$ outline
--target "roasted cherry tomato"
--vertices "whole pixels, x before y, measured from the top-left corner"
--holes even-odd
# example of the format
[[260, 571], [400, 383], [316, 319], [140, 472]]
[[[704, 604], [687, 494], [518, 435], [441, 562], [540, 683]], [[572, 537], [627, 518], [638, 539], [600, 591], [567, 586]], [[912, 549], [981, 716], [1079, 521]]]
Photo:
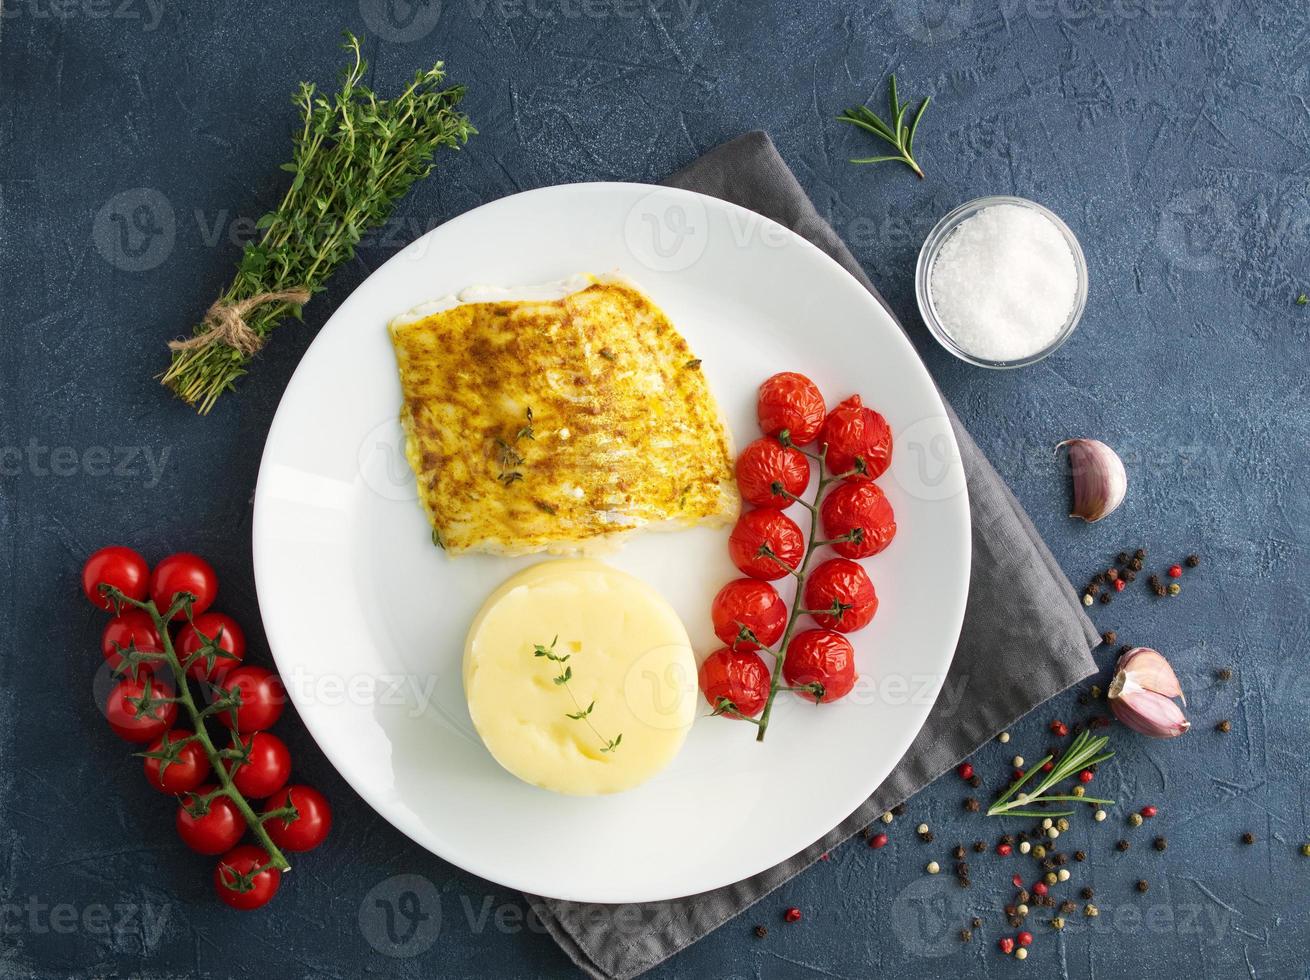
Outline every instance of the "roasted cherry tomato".
[[[177, 715], [177, 703], [169, 700], [176, 694], [172, 686], [146, 672], [137, 678], [127, 678], [121, 681], [111, 690], [104, 709], [109, 724], [115, 733], [129, 742], [140, 743], [151, 742], [165, 733]], [[140, 699], [148, 699], [149, 704], [141, 704]]]
[[306, 785], [294, 785], [284, 789], [266, 803], [265, 813], [293, 806], [296, 812], [294, 816], [286, 819], [277, 817], [267, 820], [264, 826], [271, 839], [281, 850], [297, 852], [309, 851], [318, 846], [325, 840], [331, 828], [332, 814], [327, 800], [320, 792]]
[[896, 532], [896, 523], [891, 505], [878, 486], [868, 480], [838, 484], [825, 498], [819, 508], [825, 537], [831, 540], [854, 532], [858, 540], [844, 541], [831, 545], [840, 556], [852, 559], [867, 558], [883, 550], [892, 540]]
[[222, 677], [239, 664], [246, 652], [246, 642], [243, 630], [233, 618], [225, 614], [211, 611], [194, 616], [193, 621], [182, 626], [178, 632], [175, 647], [180, 661], [185, 662], [187, 658], [201, 650], [205, 642], [204, 637], [217, 641], [218, 649], [232, 655], [226, 658], [220, 654], [215, 654], [211, 670], [206, 658], [200, 658], [189, 667], [188, 674], [198, 680], [214, 680]]
[[789, 685], [796, 686], [815, 684], [822, 685], [822, 696], [806, 691], [797, 693], [810, 700], [826, 704], [839, 699], [852, 691], [856, 678], [853, 647], [845, 637], [833, 631], [817, 629], [800, 632], [789, 642], [783, 665], [783, 676]]
[[857, 468], [857, 456], [863, 463], [865, 472], [851, 478], [856, 479], [874, 479], [884, 473], [890, 464], [892, 455], [892, 435], [886, 421], [878, 412], [863, 406], [858, 395], [854, 395], [838, 405], [827, 417], [819, 433], [819, 445], [827, 444], [826, 467], [833, 475], [846, 473]]
[[244, 665], [230, 671], [219, 684], [222, 690], [236, 690], [240, 692], [241, 706], [235, 710], [235, 718], [232, 711], [223, 712], [223, 722], [243, 734], [263, 730], [272, 726], [282, 714], [287, 698], [285, 689], [277, 675], [263, 668], [249, 665]]
[[[217, 595], [218, 583], [215, 571], [208, 562], [196, 555], [188, 553], [177, 553], [162, 560], [155, 568], [150, 578], [150, 595], [161, 613], [166, 613], [178, 592], [186, 592], [196, 596], [190, 609], [193, 616], [203, 613], [212, 605]], [[177, 619], [185, 618], [185, 611], [179, 610], [172, 618]]]
[[743, 513], [730, 535], [729, 550], [732, 561], [745, 575], [764, 580], [776, 580], [788, 574], [787, 569], [796, 569], [802, 559], [804, 551], [803, 535], [797, 524], [780, 511], [772, 508], [761, 508]]
[[259, 799], [273, 795], [285, 785], [291, 773], [291, 757], [286, 745], [276, 736], [264, 731], [257, 731], [251, 734], [239, 736], [242, 748], [247, 753], [245, 759], [233, 759], [229, 765], [228, 770], [237, 789], [247, 798]]
[[[822, 627], [844, 633], [851, 633], [864, 627], [873, 619], [878, 607], [878, 599], [874, 587], [867, 574], [859, 564], [844, 558], [834, 558], [820, 564], [810, 572], [804, 590], [805, 608], [811, 611], [812, 618]], [[830, 613], [819, 612], [819, 610], [834, 610]]]
[[826, 408], [822, 394], [814, 383], [803, 375], [793, 372], [783, 372], [770, 377], [760, 386], [757, 403], [757, 413], [761, 429], [767, 436], [775, 436], [785, 429], [792, 443], [798, 446], [808, 445], [816, 438], [824, 420]]
[[[771, 646], [781, 638], [788, 618], [788, 608], [774, 587], [758, 579], [746, 578], [728, 582], [713, 599], [711, 613], [716, 636], [731, 648], [745, 650]], [[753, 642], [742, 634], [743, 628], [753, 634], [757, 642]]]
[[123, 546], [110, 546], [98, 550], [90, 556], [83, 567], [81, 581], [83, 592], [94, 605], [103, 610], [113, 610], [113, 604], [99, 592], [99, 585], [105, 584], [116, 588], [129, 598], [136, 600], [144, 600], [147, 594], [150, 575], [149, 568], [144, 558], [134, 550]]
[[235, 909], [245, 911], [259, 908], [267, 904], [275, 895], [280, 885], [281, 871], [273, 867], [267, 867], [270, 858], [266, 851], [258, 846], [248, 844], [235, 847], [222, 856], [215, 869], [214, 878], [215, 891], [222, 902]]
[[[809, 484], [810, 476], [809, 460], [797, 449], [782, 445], [776, 438], [767, 436], [753, 441], [739, 456], [736, 465], [737, 483], [743, 499], [755, 506], [785, 509], [795, 502], [793, 498], [801, 496]], [[790, 496], [774, 491], [779, 489], [786, 491]]]
[[[709, 655], [699, 670], [699, 685], [708, 703], [717, 710], [725, 698], [742, 715], [753, 717], [759, 714], [767, 700], [770, 688], [770, 675], [762, 658], [755, 652], [723, 648]], [[736, 717], [732, 712], [725, 712], [726, 717]]]
[[[199, 742], [191, 741], [173, 749], [176, 758], [171, 761], [148, 755], [144, 761], [144, 770], [147, 781], [162, 792], [177, 794], [196, 789], [211, 772], [208, 757]], [[192, 736], [193, 732], [186, 729], [172, 729], [151, 744], [148, 750], [151, 754], [166, 752], [172, 744], [180, 742]]]
[[217, 797], [209, 802], [204, 813], [192, 814], [187, 808], [196, 806], [199, 799], [217, 788], [212, 784], [207, 784], [190, 793], [184, 795], [176, 815], [176, 826], [178, 834], [187, 846], [198, 853], [210, 855], [223, 853], [233, 847], [248, 829], [245, 820], [230, 799], [224, 796]]
[[[123, 659], [119, 651], [133, 647], [139, 652], [163, 652], [162, 641], [151, 617], [141, 609], [128, 608], [108, 621], [102, 634], [102, 654], [113, 669], [117, 671], [121, 667]], [[157, 661], [144, 660], [138, 663], [138, 673], [152, 671]]]

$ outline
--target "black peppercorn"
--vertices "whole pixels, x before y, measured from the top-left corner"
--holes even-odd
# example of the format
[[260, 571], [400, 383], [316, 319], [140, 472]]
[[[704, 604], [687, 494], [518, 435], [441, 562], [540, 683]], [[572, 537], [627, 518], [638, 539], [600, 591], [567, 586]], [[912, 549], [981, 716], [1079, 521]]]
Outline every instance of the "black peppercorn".
[[1089, 886], [1082, 888], [1080, 894], [1083, 899], [1088, 900], [1092, 899], [1094, 896], [1094, 890]]
[[1134, 557], [1129, 564], [1130, 569], [1134, 571], [1141, 571], [1143, 568], [1143, 563], [1142, 559]]
[[1188, 555], [1185, 560], [1185, 564], [1189, 567], [1194, 568], [1200, 565], [1200, 557], [1194, 553]]
[[983, 783], [982, 777], [976, 774], [972, 776], [968, 781], [971, 787], [976, 788], [980, 788]]
[[1134, 558], [1138, 560], [1144, 560], [1147, 556], [1147, 550], [1140, 548], [1134, 552]]
[[1216, 675], [1217, 679], [1224, 682], [1229, 681], [1232, 677], [1232, 671], [1227, 668], [1222, 668], [1217, 671]]
[[1154, 590], [1155, 594], [1159, 597], [1163, 597], [1167, 595], [1167, 589], [1162, 585], [1155, 585]]
[[1128, 841], [1124, 839], [1120, 839], [1116, 844], [1116, 849], [1122, 852], [1129, 850], [1130, 845]]
[[1241, 839], [1244, 844], [1251, 845], [1255, 843], [1256, 839], [1254, 834], [1248, 831], [1243, 834]]
[[975, 798], [970, 797], [965, 799], [964, 803], [964, 807], [967, 812], [975, 813], [980, 811], [980, 802]]
[[1116, 569], [1112, 568], [1106, 570], [1105, 575], [1106, 579], [1110, 582], [1116, 581], [1119, 577], [1119, 573]]
[[965, 848], [961, 845], [957, 844], [953, 850], [953, 854], [956, 859], [959, 860], [964, 858], [966, 854]]
[[983, 924], [981, 918], [975, 917], [971, 920], [971, 924], [974, 929], [981, 928], [982, 924]]
[[1125, 571], [1123, 575], [1124, 580], [1130, 583], [1134, 582], [1136, 578], [1136, 571], [1130, 569]]
[[1077, 907], [1075, 903], [1069, 900], [1065, 900], [1059, 907], [1059, 912], [1066, 914], [1072, 913]]
[[1151, 586], [1153, 588], [1157, 587], [1161, 584], [1161, 580], [1159, 576], [1153, 573], [1148, 580], [1148, 582]]
[[1068, 856], [1061, 851], [1054, 856], [1054, 862], [1057, 867], [1062, 867], [1068, 863]]
[[1155, 838], [1153, 844], [1156, 851], [1163, 851], [1167, 849], [1168, 845], [1167, 839], [1162, 836]]
[[1108, 646], [1111, 646], [1115, 644], [1117, 640], [1117, 636], [1114, 630], [1103, 632], [1102, 637], [1102, 643]]
[[1120, 647], [1118, 652], [1119, 656], [1124, 656], [1134, 648], [1128, 645], [1124, 645]]
[[1000, 837], [1000, 843], [1009, 845], [1013, 845], [1015, 842], [1015, 838], [1011, 835], [1007, 834]]
[[1087, 856], [1085, 852], [1080, 850], [1074, 852], [1074, 859], [1079, 862], [1084, 862]]
[[1101, 604], [1109, 604], [1112, 600], [1112, 595], [1110, 592], [1106, 592], [1100, 595], [1100, 600]]
[[930, 830], [919, 834], [920, 839], [924, 843], [932, 843], [934, 839], [934, 835]]
[[1149, 882], [1143, 879], [1138, 881], [1136, 884], [1137, 892], [1144, 893], [1149, 890]]
[[1092, 580], [1093, 585], [1102, 585], [1106, 581], [1106, 577], [1104, 573], [1097, 573]]
[[1230, 720], [1225, 719], [1217, 723], [1216, 730], [1222, 733], [1230, 733], [1232, 726]]
[[893, 806], [891, 810], [894, 816], [902, 816], [906, 811], [906, 807], [904, 803]]
[[1125, 552], [1120, 551], [1116, 559], [1119, 565], [1126, 565], [1130, 560], [1130, 556]]
[[973, 849], [975, 853], [985, 853], [988, 847], [984, 841], [979, 840], [974, 842]]
[[762, 924], [759, 924], [754, 927], [754, 935], [758, 938], [765, 938], [768, 933], [767, 927]]

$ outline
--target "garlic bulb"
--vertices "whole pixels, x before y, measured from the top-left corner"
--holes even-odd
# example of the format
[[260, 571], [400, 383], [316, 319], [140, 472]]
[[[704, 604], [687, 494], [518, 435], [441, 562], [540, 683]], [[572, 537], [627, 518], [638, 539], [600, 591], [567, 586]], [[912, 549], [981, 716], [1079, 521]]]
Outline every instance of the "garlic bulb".
[[1118, 720], [1134, 731], [1152, 737], [1169, 738], [1184, 734], [1190, 727], [1190, 723], [1173, 699], [1178, 698], [1187, 704], [1176, 676], [1168, 662], [1158, 651], [1143, 647], [1135, 647], [1121, 657], [1116, 666], [1116, 673], [1107, 694], [1111, 709]]
[[1073, 481], [1073, 507], [1070, 516], [1080, 518], [1090, 523], [1098, 521], [1111, 513], [1120, 506], [1126, 494], [1127, 484], [1126, 472], [1120, 457], [1107, 445], [1096, 440], [1076, 438], [1063, 441], [1055, 449], [1067, 446]]

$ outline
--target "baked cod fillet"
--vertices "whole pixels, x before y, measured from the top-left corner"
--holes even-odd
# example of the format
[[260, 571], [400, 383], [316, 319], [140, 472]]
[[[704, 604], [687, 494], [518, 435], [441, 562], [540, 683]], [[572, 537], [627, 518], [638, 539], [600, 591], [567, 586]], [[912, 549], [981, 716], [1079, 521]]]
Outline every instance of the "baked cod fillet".
[[637, 530], [731, 523], [739, 508], [727, 433], [698, 360], [661, 310], [638, 289], [620, 278], [575, 277], [552, 298], [467, 302], [426, 315], [423, 307], [390, 323], [403, 394], [401, 417], [407, 439], [406, 452], [437, 542], [452, 554], [475, 551], [511, 556], [544, 551], [566, 554], [586, 553], [605, 538]]

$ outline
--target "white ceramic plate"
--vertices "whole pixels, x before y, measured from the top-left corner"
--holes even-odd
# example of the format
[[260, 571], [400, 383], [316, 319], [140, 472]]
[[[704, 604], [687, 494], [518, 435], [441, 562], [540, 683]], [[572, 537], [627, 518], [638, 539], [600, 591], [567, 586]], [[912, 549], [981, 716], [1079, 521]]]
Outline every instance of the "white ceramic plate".
[[[920, 729], [946, 677], [962, 621], [970, 561], [970, 517], [957, 448], [936, 390], [909, 342], [868, 292], [822, 252], [780, 225], [718, 199], [644, 185], [594, 182], [526, 192], [480, 207], [428, 233], [378, 269], [341, 305], [312, 344], [286, 390], [267, 440], [256, 493], [253, 550], [260, 607], [275, 660], [306, 727], [346, 780], [394, 826], [440, 857], [503, 886], [568, 900], [615, 903], [668, 899], [735, 883], [799, 852], [848, 816], [890, 772]], [[779, 370], [799, 370], [817, 381], [831, 405], [855, 391], [887, 417], [895, 437], [894, 467], [879, 481], [894, 505], [900, 531], [888, 550], [865, 563], [882, 600], [875, 622], [853, 637], [861, 680], [845, 701], [820, 708], [788, 696], [778, 703], [766, 742], [754, 742], [754, 728], [722, 718], [700, 717], [672, 767], [626, 795], [589, 799], [555, 795], [517, 781], [494, 762], [473, 730], [464, 702], [460, 669], [465, 629], [484, 598], [511, 573], [540, 558], [451, 557], [434, 547], [401, 446], [399, 382], [385, 323], [415, 305], [474, 284], [520, 286], [613, 269], [633, 278], [662, 306], [699, 357], [740, 447], [757, 436], [753, 400], [760, 381]], [[678, 609], [701, 656], [716, 648], [708, 610], [717, 588], [737, 575], [726, 554], [727, 529], [640, 535], [606, 560], [650, 582]]]

